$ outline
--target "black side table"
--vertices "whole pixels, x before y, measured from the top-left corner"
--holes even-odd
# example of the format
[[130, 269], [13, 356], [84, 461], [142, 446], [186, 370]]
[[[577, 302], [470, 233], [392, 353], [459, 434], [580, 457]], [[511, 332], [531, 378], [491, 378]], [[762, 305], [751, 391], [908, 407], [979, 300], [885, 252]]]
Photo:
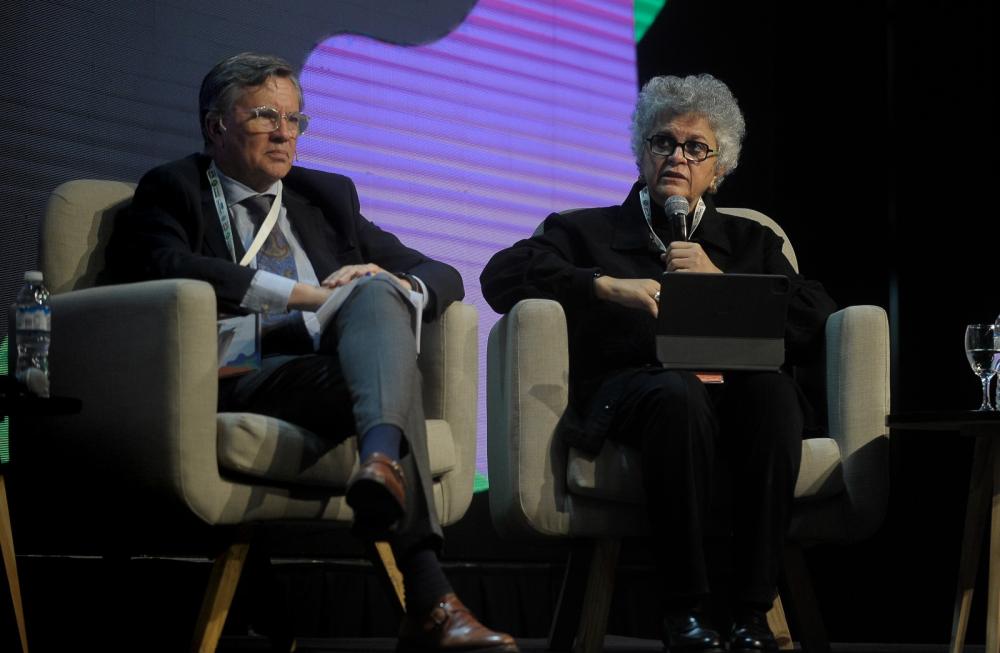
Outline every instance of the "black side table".
[[[13, 382], [10, 377], [2, 376], [0, 380], [0, 420], [7, 416], [42, 416], [78, 413], [81, 408], [81, 400], [62, 397], [41, 398], [23, 393]], [[28, 653], [27, 637], [15, 557], [12, 532], [4, 474], [4, 465], [0, 465], [0, 548], [20, 638], [22, 653]]]
[[1000, 653], [1000, 411], [937, 411], [929, 412], [895, 413], [887, 416], [887, 426], [900, 429], [956, 431], [962, 436], [976, 438], [959, 566], [959, 575], [954, 609], [950, 653], [961, 653], [965, 640], [984, 528], [990, 526], [989, 576], [987, 592], [987, 614], [986, 653]]

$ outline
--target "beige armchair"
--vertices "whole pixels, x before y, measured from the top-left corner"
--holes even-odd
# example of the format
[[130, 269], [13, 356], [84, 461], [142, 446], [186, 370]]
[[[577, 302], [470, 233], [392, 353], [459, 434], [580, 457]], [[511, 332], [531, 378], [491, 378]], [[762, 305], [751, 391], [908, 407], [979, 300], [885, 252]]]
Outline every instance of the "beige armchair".
[[[150, 513], [173, 504], [210, 525], [242, 525], [279, 520], [352, 521], [352, 514], [342, 495], [358, 459], [354, 438], [334, 447], [313, 433], [277, 419], [254, 414], [217, 412], [217, 359], [216, 300], [210, 284], [191, 280], [169, 280], [97, 287], [114, 220], [129, 203], [135, 185], [111, 181], [86, 180], [64, 183], [51, 194], [41, 233], [41, 267], [52, 296], [52, 393], [82, 399], [80, 415], [12, 426], [15, 440], [45, 444], [40, 448], [24, 447], [18, 463], [31, 474], [44, 474], [52, 455], [71, 461], [80, 476], [45, 479], [64, 488], [65, 509], [114, 512], [121, 507], [90, 494], [87, 478], [99, 476], [104, 487], [116, 487], [121, 497], [148, 496]], [[444, 525], [459, 520], [471, 502], [475, 461], [477, 384], [477, 315], [472, 305], [454, 304], [437, 323], [424, 327], [419, 364], [423, 376], [434, 498], [439, 517]], [[235, 529], [241, 535], [216, 562], [195, 633], [194, 651], [214, 651], [247, 553], [246, 529]], [[131, 516], [123, 510], [112, 518], [126, 523]]]
[[[608, 440], [595, 458], [567, 446], [555, 435], [556, 425], [568, 402], [568, 354], [565, 316], [558, 302], [533, 299], [520, 302], [491, 329], [488, 345], [488, 451], [491, 513], [495, 526], [503, 536], [575, 538], [584, 544], [572, 554], [549, 641], [552, 650], [567, 650], [600, 651], [604, 634], [620, 537], [644, 534], [647, 521], [636, 450]], [[850, 542], [867, 537], [881, 524], [888, 499], [888, 445], [885, 419], [889, 406], [888, 329], [885, 312], [876, 306], [852, 306], [832, 314], [827, 323], [825, 380], [828, 421], [828, 436], [803, 440], [801, 467], [795, 490], [796, 499], [786, 552], [784, 592], [792, 594], [789, 607], [797, 612], [802, 647], [812, 653], [829, 650], [823, 625], [815, 611], [800, 546], [815, 542]], [[760, 221], [785, 239], [784, 254], [797, 270], [796, 256], [783, 231], [768, 216], [746, 209], [718, 209], [722, 212]], [[783, 648], [792, 647], [780, 598], [768, 618]]]

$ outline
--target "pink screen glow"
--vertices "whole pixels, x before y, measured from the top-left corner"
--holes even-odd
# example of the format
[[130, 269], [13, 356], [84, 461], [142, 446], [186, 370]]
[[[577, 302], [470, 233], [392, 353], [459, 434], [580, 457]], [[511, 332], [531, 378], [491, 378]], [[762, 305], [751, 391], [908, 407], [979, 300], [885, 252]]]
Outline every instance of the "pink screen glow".
[[354, 35], [337, 35], [320, 44], [307, 59], [301, 78], [312, 123], [298, 150], [302, 166], [346, 174], [357, 183], [364, 216], [399, 236], [408, 245], [456, 267], [465, 279], [466, 302], [477, 306], [480, 319], [479, 443], [478, 473], [486, 475], [486, 342], [497, 316], [482, 299], [478, 278], [483, 266], [494, 253], [529, 235], [549, 213], [573, 208], [621, 203], [637, 173], [629, 148], [628, 127], [637, 88], [632, 0], [548, 2], [481, 0], [455, 31], [433, 43], [415, 47], [397, 46]]

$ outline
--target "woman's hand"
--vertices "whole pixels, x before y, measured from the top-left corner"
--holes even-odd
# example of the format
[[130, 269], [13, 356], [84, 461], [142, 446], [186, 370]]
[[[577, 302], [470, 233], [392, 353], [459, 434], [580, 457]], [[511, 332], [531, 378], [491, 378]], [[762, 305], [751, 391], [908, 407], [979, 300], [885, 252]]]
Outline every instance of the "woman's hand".
[[699, 243], [682, 241], [676, 241], [669, 244], [665, 253], [660, 256], [668, 272], [690, 272], [713, 273], [723, 273], [714, 264], [704, 251]]
[[622, 279], [606, 276], [600, 276], [594, 280], [595, 295], [600, 299], [610, 301], [631, 308], [636, 308], [646, 311], [655, 317], [658, 315], [658, 303], [656, 297], [659, 291], [660, 283], [651, 279]]

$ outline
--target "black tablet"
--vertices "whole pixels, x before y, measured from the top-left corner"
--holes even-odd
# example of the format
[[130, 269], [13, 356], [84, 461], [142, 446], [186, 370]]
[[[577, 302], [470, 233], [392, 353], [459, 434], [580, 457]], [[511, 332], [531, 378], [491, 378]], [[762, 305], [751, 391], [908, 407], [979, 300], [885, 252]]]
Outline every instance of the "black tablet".
[[657, 330], [657, 354], [664, 367], [672, 369], [709, 370], [777, 370], [784, 362], [784, 332], [791, 283], [788, 278], [781, 275], [671, 273], [663, 274], [661, 281]]

